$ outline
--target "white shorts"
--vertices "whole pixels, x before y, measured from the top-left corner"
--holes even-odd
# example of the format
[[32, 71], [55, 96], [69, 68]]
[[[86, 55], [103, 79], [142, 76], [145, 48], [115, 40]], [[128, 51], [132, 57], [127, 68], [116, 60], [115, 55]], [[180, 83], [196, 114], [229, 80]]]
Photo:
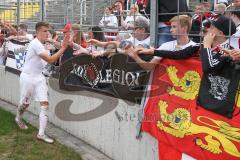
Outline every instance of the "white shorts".
[[43, 74], [29, 74], [22, 72], [20, 76], [20, 104], [30, 104], [31, 99], [32, 99], [39, 102], [48, 101], [48, 88], [47, 84], [46, 79]]

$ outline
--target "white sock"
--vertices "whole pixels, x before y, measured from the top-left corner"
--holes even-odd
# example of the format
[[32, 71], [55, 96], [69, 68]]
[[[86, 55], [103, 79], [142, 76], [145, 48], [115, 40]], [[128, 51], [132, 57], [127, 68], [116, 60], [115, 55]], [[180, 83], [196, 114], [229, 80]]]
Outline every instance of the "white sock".
[[45, 129], [47, 125], [48, 117], [48, 113], [47, 115], [48, 110], [48, 106], [41, 106], [41, 108], [39, 116], [39, 133], [37, 134], [42, 135], [46, 134], [45, 133]]
[[23, 115], [28, 106], [29, 105], [22, 104], [18, 106], [17, 109], [17, 113], [16, 118], [18, 121], [22, 120]]

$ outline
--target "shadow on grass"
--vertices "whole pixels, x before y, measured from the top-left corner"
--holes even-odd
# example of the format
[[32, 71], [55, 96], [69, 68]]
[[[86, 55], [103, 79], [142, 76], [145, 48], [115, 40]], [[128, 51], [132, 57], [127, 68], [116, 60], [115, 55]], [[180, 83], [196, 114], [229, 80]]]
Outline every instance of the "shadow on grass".
[[15, 123], [14, 119], [14, 115], [1, 109], [0, 110], [0, 160], [81, 160], [81, 159], [80, 155], [73, 150], [57, 142], [53, 144], [47, 144], [41, 141], [38, 141], [36, 138], [37, 133], [37, 129], [33, 127], [28, 124], [28, 130], [20, 130]]

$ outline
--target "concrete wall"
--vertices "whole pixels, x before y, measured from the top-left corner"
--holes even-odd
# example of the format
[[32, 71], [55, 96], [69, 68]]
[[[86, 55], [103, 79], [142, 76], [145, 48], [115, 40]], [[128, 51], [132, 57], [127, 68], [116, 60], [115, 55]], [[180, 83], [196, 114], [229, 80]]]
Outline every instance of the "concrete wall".
[[[88, 143], [115, 160], [158, 160], [158, 144], [156, 140], [144, 132], [142, 138], [139, 140], [135, 139], [137, 132], [136, 126], [138, 121], [137, 115], [140, 106], [129, 104], [121, 100], [95, 93], [86, 91], [72, 92], [62, 92], [56, 89], [57, 81], [52, 81], [56, 86], [49, 89], [49, 97], [50, 105], [49, 120], [54, 124]], [[116, 108], [106, 114], [94, 119], [83, 121], [65, 121], [56, 116], [55, 111], [56, 106], [60, 101], [66, 99], [73, 101], [69, 111], [75, 114], [87, 112], [95, 108], [102, 103], [110, 107], [116, 104]], [[19, 100], [19, 77], [16, 75], [5, 71], [4, 67], [0, 65], [0, 98], [17, 105]], [[39, 108], [37, 104], [32, 104], [29, 111], [35, 114], [39, 114]]]

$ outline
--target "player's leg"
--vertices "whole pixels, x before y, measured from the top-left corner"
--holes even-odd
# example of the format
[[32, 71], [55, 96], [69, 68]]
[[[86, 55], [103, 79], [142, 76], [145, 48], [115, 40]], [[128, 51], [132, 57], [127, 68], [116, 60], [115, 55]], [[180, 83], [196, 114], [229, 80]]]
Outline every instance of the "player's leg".
[[15, 119], [16, 122], [20, 129], [26, 129], [28, 128], [26, 124], [24, 123], [23, 119], [23, 115], [30, 103], [30, 100], [32, 96], [33, 90], [33, 85], [32, 80], [30, 76], [24, 73], [21, 73], [20, 78], [20, 102], [17, 108], [17, 113]]
[[39, 131], [37, 137], [40, 140], [42, 140], [47, 143], [53, 143], [54, 141], [54, 140], [50, 138], [46, 135], [45, 130], [47, 125], [48, 119], [48, 109], [49, 105], [48, 100], [48, 88], [45, 77], [42, 76], [40, 79], [42, 80], [40, 81], [39, 81], [35, 91], [35, 100], [39, 101], [40, 103], [39, 123]]

